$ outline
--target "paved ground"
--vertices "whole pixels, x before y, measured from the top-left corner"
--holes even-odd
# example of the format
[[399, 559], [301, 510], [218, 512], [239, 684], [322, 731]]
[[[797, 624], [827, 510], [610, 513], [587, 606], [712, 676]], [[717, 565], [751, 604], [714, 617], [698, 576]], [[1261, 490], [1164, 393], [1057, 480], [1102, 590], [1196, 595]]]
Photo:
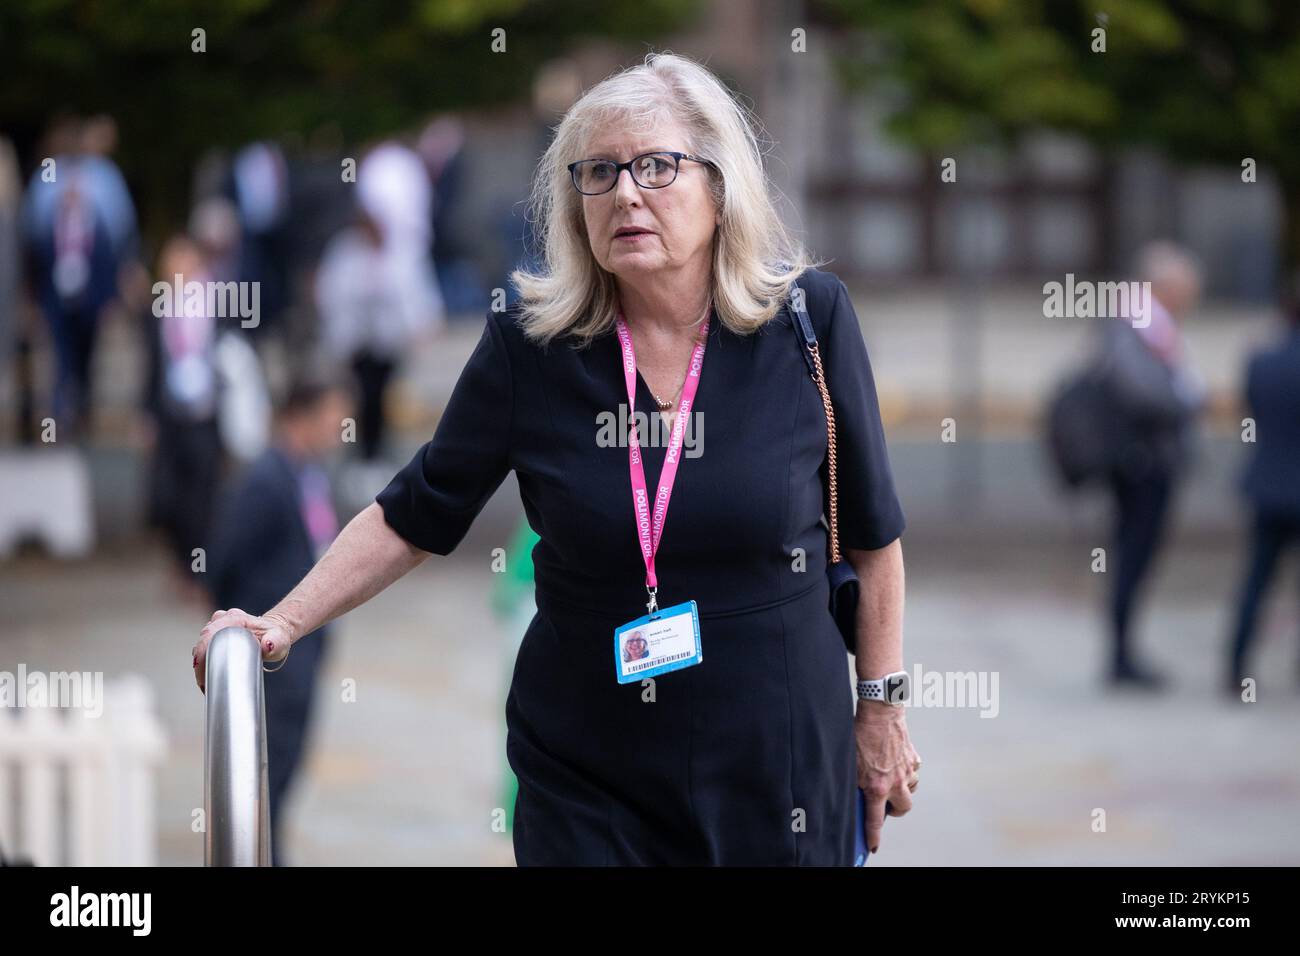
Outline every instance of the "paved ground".
[[[1102, 650], [1094, 610], [1103, 580], [1087, 571], [1086, 550], [1017, 544], [959, 548], [922, 539], [908, 542], [907, 659], [924, 670], [997, 673], [997, 716], [982, 718], [979, 707], [912, 707], [908, 723], [926, 766], [916, 808], [907, 818], [888, 820], [884, 848], [872, 865], [975, 864], [1300, 864], [1300, 740], [1300, 693], [1290, 681], [1300, 650], [1294, 565], [1285, 594], [1271, 609], [1258, 658], [1260, 702], [1228, 705], [1213, 694], [1236, 560], [1230, 549], [1184, 549], [1166, 559], [1155, 582], [1159, 599], [1146, 616], [1142, 643], [1178, 680], [1175, 690], [1158, 700], [1108, 694], [1097, 683]], [[316, 744], [293, 807], [292, 854], [302, 864], [512, 864], [509, 838], [491, 830], [492, 812], [501, 803], [504, 683], [511, 661], [509, 641], [486, 608], [492, 533], [478, 528], [454, 556], [432, 561], [344, 620], [319, 696]], [[0, 643], [0, 667], [135, 671], [151, 680], [169, 737], [169, 755], [158, 777], [162, 861], [172, 864], [200, 864], [202, 840], [188, 829], [192, 809], [202, 805], [203, 699], [191, 682], [188, 651], [206, 613], [178, 606], [163, 586], [158, 553], [137, 549], [66, 568], [33, 557], [6, 566], [3, 589], [6, 623]], [[337, 689], [346, 677], [357, 681], [358, 701], [343, 704]], [[1096, 807], [1107, 812], [1106, 833], [1090, 829]]]

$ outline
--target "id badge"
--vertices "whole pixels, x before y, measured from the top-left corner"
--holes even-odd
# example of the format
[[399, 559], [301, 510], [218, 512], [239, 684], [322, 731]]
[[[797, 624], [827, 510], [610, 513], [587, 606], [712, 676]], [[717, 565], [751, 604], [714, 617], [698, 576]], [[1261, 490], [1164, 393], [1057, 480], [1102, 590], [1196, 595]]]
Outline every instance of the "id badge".
[[620, 685], [698, 664], [702, 661], [699, 623], [696, 602], [691, 600], [674, 606], [658, 610], [653, 617], [645, 615], [615, 629], [614, 646], [617, 678]]

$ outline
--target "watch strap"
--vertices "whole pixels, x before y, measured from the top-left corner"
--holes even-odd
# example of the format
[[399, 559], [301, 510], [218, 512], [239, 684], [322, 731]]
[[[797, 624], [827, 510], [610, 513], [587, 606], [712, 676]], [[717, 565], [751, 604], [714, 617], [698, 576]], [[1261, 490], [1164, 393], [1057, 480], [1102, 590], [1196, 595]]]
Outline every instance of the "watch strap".
[[[896, 706], [906, 701], [908, 694], [900, 701], [889, 700], [886, 694], [887, 687], [891, 679], [900, 676], [907, 676], [907, 671], [900, 671], [885, 675], [881, 679], [867, 680], [860, 679], [856, 681], [857, 691], [857, 698], [864, 700], [875, 700], [891, 704]], [[906, 683], [903, 688], [907, 690]]]
[[885, 701], [885, 678], [873, 680], [865, 680], [859, 679], [857, 682], [857, 695], [859, 699]]

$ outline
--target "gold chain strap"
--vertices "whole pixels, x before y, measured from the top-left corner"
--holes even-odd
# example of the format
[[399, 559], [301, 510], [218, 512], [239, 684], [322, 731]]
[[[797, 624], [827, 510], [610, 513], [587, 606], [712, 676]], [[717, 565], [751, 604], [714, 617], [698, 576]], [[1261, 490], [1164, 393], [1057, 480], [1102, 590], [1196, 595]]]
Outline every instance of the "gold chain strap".
[[827, 466], [829, 499], [828, 516], [831, 556], [830, 563], [838, 563], [841, 559], [838, 542], [837, 521], [836, 457], [835, 421], [833, 408], [826, 384], [818, 346], [811, 345], [807, 347], [813, 358], [815, 370], [815, 381], [822, 399], [826, 415], [828, 440], [827, 449]]

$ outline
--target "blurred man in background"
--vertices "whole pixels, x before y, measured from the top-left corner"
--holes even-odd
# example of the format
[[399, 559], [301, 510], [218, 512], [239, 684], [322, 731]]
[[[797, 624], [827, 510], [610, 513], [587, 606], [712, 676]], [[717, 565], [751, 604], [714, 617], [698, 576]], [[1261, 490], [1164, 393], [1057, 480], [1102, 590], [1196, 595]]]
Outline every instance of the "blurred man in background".
[[1150, 689], [1162, 688], [1167, 679], [1141, 662], [1132, 649], [1131, 630], [1137, 599], [1163, 539], [1177, 482], [1192, 462], [1195, 418], [1204, 401], [1204, 387], [1188, 361], [1178, 325], [1199, 301], [1202, 282], [1199, 268], [1189, 254], [1169, 242], [1155, 242], [1142, 249], [1139, 261], [1140, 279], [1150, 283], [1149, 321], [1122, 315], [1107, 323], [1102, 343], [1110, 410], [1108, 436], [1113, 451], [1108, 482], [1115, 504], [1113, 588], [1110, 599], [1111, 656], [1109, 676], [1112, 683]]
[[[351, 413], [350, 395], [336, 374], [317, 370], [295, 373], [278, 413], [273, 442], [236, 483], [218, 517], [207, 577], [213, 600], [219, 610], [238, 608], [259, 616], [272, 608], [306, 574], [332, 542], [339, 528], [324, 460], [340, 447], [343, 422]], [[273, 865], [285, 865], [282, 822], [287, 792], [301, 765], [308, 737], [313, 690], [327, 650], [329, 628], [322, 628], [297, 641], [288, 657], [265, 676], [268, 770]]]
[[445, 328], [445, 308], [431, 254], [429, 173], [415, 153], [396, 142], [384, 142], [367, 154], [359, 166], [357, 182], [358, 207], [356, 223], [334, 235], [324, 251], [315, 277], [315, 303], [320, 316], [322, 341], [336, 361], [351, 367], [359, 389], [359, 464], [351, 471], [347, 498], [360, 509], [387, 484], [395, 468], [382, 461], [386, 429], [385, 392], [402, 359], [421, 340]]
[[225, 196], [232, 201], [236, 219], [230, 278], [258, 285], [261, 314], [258, 323], [248, 330], [254, 338], [281, 330], [283, 313], [290, 303], [291, 287], [288, 264], [291, 181], [289, 166], [281, 146], [271, 141], [249, 143], [235, 155], [225, 189]]
[[[202, 601], [206, 598], [193, 570], [194, 550], [207, 544], [222, 465], [222, 447], [217, 418], [219, 381], [216, 363], [216, 317], [201, 309], [192, 314], [177, 314], [171, 295], [161, 295], [156, 316], [152, 300], [141, 317], [150, 357], [143, 400], [147, 445], [152, 446], [148, 512], [151, 524], [163, 530], [172, 559], [171, 571], [175, 589], [187, 600]], [[157, 273], [160, 281], [170, 284], [178, 273], [187, 281], [206, 281], [209, 275], [201, 247], [184, 234], [171, 237], [159, 255]]]
[[118, 294], [119, 273], [135, 258], [137, 217], [120, 169], [109, 157], [117, 142], [116, 123], [108, 116], [98, 116], [84, 121], [68, 118], [53, 124], [47, 138], [49, 160], [33, 172], [25, 199], [24, 224], [29, 283], [49, 327], [58, 360], [53, 402], [54, 416], [72, 434], [84, 433], [91, 407], [91, 373], [103, 308]]
[[394, 470], [378, 461], [383, 451], [386, 428], [384, 397], [389, 382], [400, 361], [420, 336], [441, 324], [442, 317], [420, 258], [392, 254], [386, 246], [385, 226], [363, 210], [356, 225], [337, 234], [327, 246], [316, 275], [315, 298], [321, 321], [321, 339], [335, 360], [352, 368], [359, 390], [359, 448], [362, 462], [380, 465], [381, 488]]
[[1300, 307], [1293, 307], [1287, 313], [1288, 325], [1280, 342], [1256, 353], [1249, 360], [1245, 386], [1248, 412], [1255, 425], [1254, 453], [1243, 476], [1242, 489], [1252, 510], [1252, 557], [1240, 591], [1235, 631], [1230, 647], [1225, 691], [1234, 697], [1241, 694], [1249, 650], [1255, 634], [1258, 611], [1267, 593], [1281, 553], [1300, 542]]

